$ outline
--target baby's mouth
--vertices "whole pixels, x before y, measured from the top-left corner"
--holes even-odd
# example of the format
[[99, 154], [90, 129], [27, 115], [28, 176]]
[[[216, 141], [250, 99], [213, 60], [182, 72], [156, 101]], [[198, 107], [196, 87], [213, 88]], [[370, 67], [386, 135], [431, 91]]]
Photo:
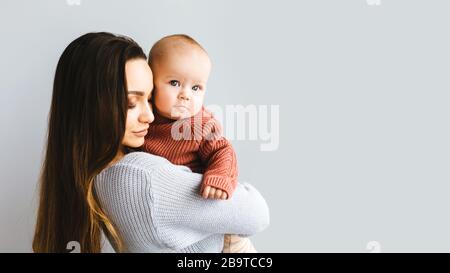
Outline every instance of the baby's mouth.
[[186, 111], [190, 109], [186, 106], [182, 105], [177, 105], [173, 107], [175, 107], [175, 108], [183, 110], [187, 110]]

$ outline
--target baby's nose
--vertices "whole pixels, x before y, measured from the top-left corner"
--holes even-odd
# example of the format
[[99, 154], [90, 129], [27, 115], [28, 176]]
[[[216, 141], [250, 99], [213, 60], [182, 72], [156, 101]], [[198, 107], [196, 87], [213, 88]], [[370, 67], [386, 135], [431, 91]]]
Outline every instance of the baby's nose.
[[179, 95], [179, 99], [187, 100], [191, 99], [190, 98], [189, 94], [185, 92], [181, 92]]

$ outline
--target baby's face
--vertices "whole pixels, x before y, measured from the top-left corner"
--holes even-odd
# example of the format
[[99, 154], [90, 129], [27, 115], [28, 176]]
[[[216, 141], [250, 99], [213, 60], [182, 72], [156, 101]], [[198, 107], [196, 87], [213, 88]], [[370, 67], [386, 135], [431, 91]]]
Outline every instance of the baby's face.
[[154, 75], [154, 83], [155, 87], [154, 98], [155, 107], [157, 112], [164, 117], [176, 120], [191, 117], [200, 111], [203, 104], [205, 91], [211, 68], [211, 63], [209, 58], [206, 53], [196, 48], [180, 48], [174, 50], [157, 60], [152, 67]]

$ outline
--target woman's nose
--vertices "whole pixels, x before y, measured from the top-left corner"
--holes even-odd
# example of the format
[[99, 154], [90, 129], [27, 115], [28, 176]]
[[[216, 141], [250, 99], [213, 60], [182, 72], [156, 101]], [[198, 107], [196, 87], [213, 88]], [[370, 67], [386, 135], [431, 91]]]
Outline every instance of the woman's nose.
[[140, 121], [144, 123], [152, 123], [154, 120], [154, 115], [151, 107], [149, 106], [151, 105], [147, 105], [144, 110], [142, 114], [141, 113]]

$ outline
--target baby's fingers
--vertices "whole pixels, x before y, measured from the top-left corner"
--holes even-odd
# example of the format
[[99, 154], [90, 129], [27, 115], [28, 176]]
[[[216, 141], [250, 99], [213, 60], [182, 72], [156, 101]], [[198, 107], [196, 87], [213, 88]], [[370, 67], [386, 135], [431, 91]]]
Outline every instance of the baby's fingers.
[[211, 186], [209, 193], [209, 198], [214, 198], [215, 196], [216, 188], [212, 187]]
[[204, 198], [208, 198], [208, 197], [210, 193], [211, 188], [210, 186], [206, 186], [203, 191], [202, 193], [202, 197]]
[[228, 196], [226, 192], [224, 191], [221, 196], [222, 201], [223, 200], [226, 200]]
[[223, 191], [219, 189], [217, 189], [215, 193], [215, 197], [216, 199], [220, 199], [222, 195]]

